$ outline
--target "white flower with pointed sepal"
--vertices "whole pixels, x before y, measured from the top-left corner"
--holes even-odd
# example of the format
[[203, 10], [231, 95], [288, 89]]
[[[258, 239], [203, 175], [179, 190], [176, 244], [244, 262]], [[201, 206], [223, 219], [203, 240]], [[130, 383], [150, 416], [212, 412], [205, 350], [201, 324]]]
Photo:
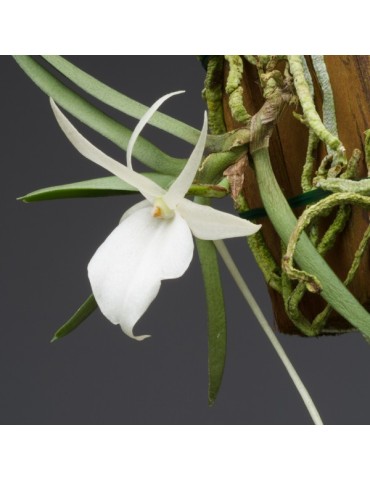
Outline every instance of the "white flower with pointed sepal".
[[152, 181], [132, 169], [131, 156], [134, 144], [145, 124], [164, 101], [170, 97], [183, 92], [174, 92], [159, 99], [143, 116], [132, 134], [127, 151], [127, 167], [108, 156], [83, 137], [63, 114], [51, 98], [51, 105], [59, 125], [69, 140], [80, 153], [139, 190], [145, 199], [126, 211], [118, 225], [98, 249], [88, 265], [88, 274], [94, 296], [102, 313], [114, 324], [119, 324], [126, 335], [141, 341], [150, 335], [135, 336], [132, 329], [157, 295], [162, 280], [177, 278], [183, 275], [192, 260], [194, 247], [192, 235], [205, 240], [215, 240], [249, 235], [258, 231], [261, 226], [227, 213], [218, 211], [210, 207], [196, 204], [184, 198], [192, 182], [202, 159], [207, 133], [207, 116], [205, 111], [203, 128], [197, 143], [189, 159], [181, 173], [167, 191]]

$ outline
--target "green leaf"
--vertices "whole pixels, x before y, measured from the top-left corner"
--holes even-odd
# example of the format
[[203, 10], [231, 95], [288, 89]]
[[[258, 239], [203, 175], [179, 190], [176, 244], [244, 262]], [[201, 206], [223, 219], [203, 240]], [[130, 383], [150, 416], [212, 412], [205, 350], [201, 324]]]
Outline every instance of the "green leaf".
[[[48, 187], [34, 191], [17, 199], [27, 203], [48, 200], [71, 198], [97, 197], [132, 194], [139, 193], [136, 189], [127, 183], [115, 176], [94, 179], [68, 184]], [[228, 193], [227, 190], [218, 185], [213, 185], [193, 184], [189, 189], [187, 195], [194, 195], [211, 198], [222, 198]], [[174, 181], [175, 177], [157, 173], [150, 172], [142, 174], [151, 179], [163, 188], [168, 189], [171, 183]]]
[[[115, 176], [94, 179], [68, 184], [49, 187], [34, 191], [17, 199], [27, 203], [40, 201], [57, 199], [74, 198], [95, 197], [132, 194], [137, 193], [136, 189], [127, 183]], [[149, 178], [165, 189], [175, 178], [171, 176], [151, 172], [142, 174]]]
[[[62, 57], [53, 55], [46, 55], [42, 57], [51, 65], [70, 80], [76, 85], [89, 94], [104, 103], [136, 119], [140, 119], [148, 109], [148, 107], [138, 102], [133, 100], [91, 76]], [[149, 121], [149, 123], [158, 128], [182, 139], [191, 144], [195, 145], [200, 134], [200, 131], [180, 121], [157, 111]]]
[[[317, 279], [321, 288], [320, 294], [333, 308], [337, 312], [365, 335], [370, 337], [370, 314], [346, 287], [315, 248], [306, 234], [304, 232], [298, 241], [294, 254], [294, 259], [301, 270]], [[271, 163], [268, 148], [260, 148], [252, 153], [261, 198], [270, 220], [283, 242], [287, 246], [293, 231], [297, 225], [297, 218], [292, 211], [276, 179]]]
[[[291, 208], [296, 208], [310, 204], [315, 203], [320, 200], [328, 196], [333, 192], [328, 192], [318, 188], [291, 198], [286, 200]], [[267, 216], [267, 212], [263, 207], [251, 209], [240, 213], [239, 212], [239, 216], [248, 220], [252, 220], [265, 217]]]
[[[223, 294], [216, 249], [212, 241], [196, 239], [196, 245], [201, 265], [205, 289], [208, 314], [208, 373], [209, 377], [208, 388], [208, 402], [210, 406], [214, 405], [222, 380], [226, 356], [226, 318]], [[197, 203], [208, 204], [207, 200], [196, 198]]]
[[[132, 132], [118, 122], [101, 111], [76, 93], [72, 91], [29, 56], [14, 56], [15, 60], [24, 71], [44, 93], [51, 97], [63, 108], [79, 120], [91, 128], [110, 140], [115, 144], [125, 150], [127, 149], [128, 142]], [[181, 159], [176, 159], [166, 154], [149, 142], [141, 137], [139, 137], [135, 145], [135, 157], [144, 164], [156, 171], [169, 175], [178, 176], [185, 164], [185, 160]]]
[[58, 329], [52, 338], [51, 343], [67, 335], [77, 328], [85, 320], [94, 312], [97, 307], [96, 301], [92, 293], [87, 299], [78, 309], [66, 323]]

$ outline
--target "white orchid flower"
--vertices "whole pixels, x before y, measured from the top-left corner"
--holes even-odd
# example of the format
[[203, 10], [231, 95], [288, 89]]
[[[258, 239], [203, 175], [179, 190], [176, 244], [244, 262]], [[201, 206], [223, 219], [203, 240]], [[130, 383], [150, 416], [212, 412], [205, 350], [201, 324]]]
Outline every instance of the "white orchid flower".
[[166, 99], [181, 92], [174, 92], [159, 99], [144, 115], [135, 129], [130, 140], [127, 151], [127, 167], [106, 155], [81, 135], [59, 109], [51, 98], [51, 105], [59, 125], [69, 140], [80, 153], [139, 190], [145, 199], [126, 211], [119, 224], [108, 237], [95, 253], [88, 266], [88, 274], [94, 296], [101, 311], [113, 324], [119, 324], [126, 335], [141, 341], [150, 335], [134, 336], [133, 328], [157, 295], [162, 280], [177, 278], [184, 274], [192, 260], [194, 247], [192, 234], [200, 239], [213, 240], [250, 235], [258, 231], [260, 226], [230, 214], [218, 211], [210, 207], [196, 204], [184, 198], [192, 182], [202, 159], [207, 133], [207, 116], [205, 112], [203, 128], [197, 143], [189, 159], [181, 173], [167, 191], [149, 179], [133, 170], [131, 164], [131, 155], [134, 144], [144, 126], [152, 115]]

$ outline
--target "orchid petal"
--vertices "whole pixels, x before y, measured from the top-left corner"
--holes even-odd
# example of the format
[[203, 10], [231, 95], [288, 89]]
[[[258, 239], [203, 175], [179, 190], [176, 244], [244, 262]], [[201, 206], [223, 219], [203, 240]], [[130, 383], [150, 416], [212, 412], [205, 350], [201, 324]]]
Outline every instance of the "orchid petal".
[[132, 153], [134, 145], [141, 132], [146, 124], [153, 115], [166, 100], [175, 95], [181, 94], [185, 92], [183, 91], [174, 92], [165, 95], [156, 101], [146, 112], [141, 118], [139, 122], [135, 128], [130, 138], [127, 149], [127, 156], [126, 154], [127, 162], [127, 166], [132, 170]]
[[51, 97], [50, 102], [57, 121], [59, 125], [71, 143], [83, 156], [104, 168], [139, 190], [144, 197], [151, 201], [155, 198], [164, 194], [164, 190], [154, 182], [140, 174], [133, 171], [110, 157], [93, 145], [84, 137], [77, 130], [57, 106]]
[[213, 209], [212, 207], [196, 204], [184, 198], [178, 205], [177, 210], [187, 222], [192, 232], [197, 238], [205, 240], [215, 240], [236, 237], [247, 236], [256, 233], [261, 227], [261, 226], [231, 214]]
[[190, 157], [181, 173], [170, 187], [168, 191], [164, 196], [163, 199], [169, 208], [175, 208], [179, 201], [185, 196], [193, 182], [195, 176], [202, 159], [207, 137], [207, 130], [208, 126], [207, 117], [207, 111], [204, 114], [204, 121], [202, 129], [196, 145]]
[[119, 222], [120, 223], [121, 223], [127, 218], [133, 214], [137, 211], [142, 209], [145, 208], [152, 206], [152, 205], [148, 200], [144, 200], [137, 203], [131, 207], [127, 210], [125, 212], [121, 218]]
[[135, 337], [132, 330], [134, 326], [157, 295], [161, 284], [161, 280], [180, 277], [187, 270], [193, 255], [193, 242], [191, 232], [185, 220], [177, 214], [170, 220], [155, 219], [151, 214], [151, 207], [139, 209], [119, 224], [95, 253], [88, 266], [88, 273], [93, 293], [102, 312], [113, 324], [120, 324], [123, 331], [131, 337], [142, 341], [146, 336]]

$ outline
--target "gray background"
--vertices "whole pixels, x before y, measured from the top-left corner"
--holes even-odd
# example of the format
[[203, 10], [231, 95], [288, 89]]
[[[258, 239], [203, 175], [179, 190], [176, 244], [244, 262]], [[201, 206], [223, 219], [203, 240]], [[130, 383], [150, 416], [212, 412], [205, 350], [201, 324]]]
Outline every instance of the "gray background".
[[[97, 312], [70, 336], [53, 344], [48, 343], [54, 332], [90, 293], [86, 272], [86, 265], [96, 249], [115, 226], [123, 211], [138, 199], [118, 198], [66, 200], [26, 204], [16, 201], [16, 197], [42, 187], [102, 176], [106, 173], [79, 155], [60, 132], [51, 113], [47, 98], [26, 76], [10, 57], [0, 57], [1, 109], [1, 238], [0, 422], [4, 424], [70, 424], [310, 424], [310, 418], [279, 360], [226, 272], [224, 278], [228, 318], [228, 355], [223, 384], [216, 404], [211, 409], [207, 405], [207, 356], [206, 311], [199, 266], [196, 255], [188, 272], [178, 280], [164, 282], [158, 296], [138, 325], [136, 332], [152, 334], [152, 338], [143, 342], [134, 342]], [[370, 348], [357, 333], [333, 338], [313, 339], [278, 336], [310, 391], [326, 423], [341, 424], [368, 424], [370, 397]], [[150, 104], [162, 95], [174, 90], [185, 89], [187, 93], [167, 102], [161, 110], [199, 128], [205, 106], [201, 98], [204, 70], [194, 57], [87, 57], [67, 57], [79, 66], [106, 83], [143, 103]], [[250, 285], [271, 323], [272, 314], [264, 283], [243, 240], [232, 240], [228, 243]], [[192, 147], [147, 126], [144, 135], [169, 153], [187, 157]], [[124, 158], [117, 147], [75, 122], [84, 133], [108, 153], [118, 158]], [[108, 108], [110, 114], [130, 127], [136, 122]]]

